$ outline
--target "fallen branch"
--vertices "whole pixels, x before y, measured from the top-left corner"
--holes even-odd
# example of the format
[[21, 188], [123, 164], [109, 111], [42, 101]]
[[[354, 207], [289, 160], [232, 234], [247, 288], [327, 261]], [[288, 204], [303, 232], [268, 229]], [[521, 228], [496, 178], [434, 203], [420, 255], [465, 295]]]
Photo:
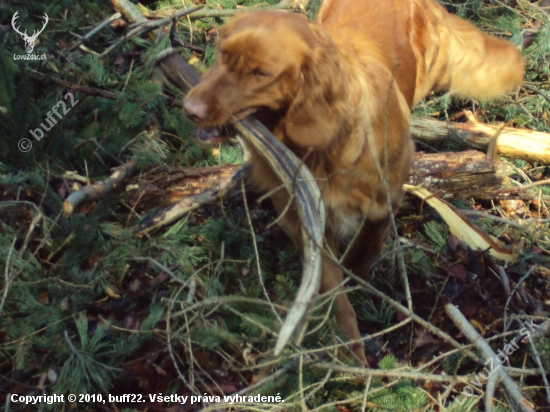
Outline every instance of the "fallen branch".
[[112, 22], [122, 17], [121, 13], [118, 12], [101, 22], [89, 32], [85, 35], [80, 37], [78, 41], [66, 51], [70, 52], [77, 48], [81, 45], [86, 41], [90, 39], [94, 36], [100, 31]]
[[116, 168], [113, 174], [109, 178], [104, 181], [97, 182], [93, 184], [84, 186], [79, 190], [70, 194], [64, 202], [62, 207], [64, 217], [68, 218], [79, 205], [95, 201], [105, 197], [108, 194], [121, 185], [124, 180], [132, 173], [137, 161], [136, 159], [132, 159], [125, 164]]
[[[488, 125], [477, 121], [471, 112], [465, 111], [468, 122], [464, 123], [446, 122], [415, 118], [411, 119], [411, 133], [416, 140], [431, 141], [445, 139], [452, 136], [481, 148], [486, 148], [493, 137], [499, 131], [499, 126]], [[499, 135], [497, 145], [498, 153], [506, 157], [523, 159], [532, 162], [536, 161], [550, 164], [550, 134], [524, 129], [504, 127]]]
[[[489, 363], [489, 359], [492, 359], [491, 365], [500, 366], [497, 356], [493, 350], [489, 345], [479, 334], [463, 315], [457, 307], [451, 304], [446, 304], [445, 308], [448, 315], [455, 324], [471, 343], [473, 343], [482, 356], [486, 361], [485, 365]], [[502, 367], [491, 369], [490, 373], [494, 372], [497, 373], [509, 397], [515, 404], [516, 408], [512, 407], [512, 410], [517, 410], [526, 412], [533, 411], [534, 405], [525, 399], [511, 378]]]
[[110, 0], [111, 3], [117, 11], [123, 15], [127, 20], [138, 23], [146, 22], [148, 18], [144, 17], [137, 7], [128, 0]]
[[126, 41], [130, 38], [134, 36], [140, 36], [144, 35], [157, 28], [170, 23], [174, 19], [185, 16], [204, 7], [202, 4], [197, 6], [193, 5], [181, 10], [179, 10], [172, 15], [159, 20], [153, 21], [141, 21], [138, 26], [133, 28], [128, 32], [121, 38], [102, 52], [100, 56], [104, 57], [121, 44]]
[[[233, 9], [205, 9], [194, 12], [188, 16], [192, 19], [214, 17], [226, 17], [233, 16], [239, 13], [248, 12], [260, 11], [263, 9], [259, 7], [240, 7]], [[301, 4], [297, 1], [287, 2], [281, 2], [275, 5], [269, 7], [269, 10], [288, 10], [302, 8]]]
[[[415, 186], [421, 185], [433, 194], [445, 199], [467, 198], [471, 197], [482, 198], [504, 191], [517, 190], [517, 188], [505, 189], [505, 178], [510, 171], [505, 163], [491, 161], [483, 152], [473, 151], [437, 153], [432, 154], [416, 153], [408, 183]], [[128, 182], [122, 201], [136, 211], [142, 212], [155, 208], [163, 208], [217, 186], [243, 166], [237, 165], [220, 165], [205, 167], [187, 167], [183, 168], [158, 166], [143, 170]], [[523, 225], [502, 218], [501, 221], [519, 227]], [[499, 219], [499, 218], [479, 212], [482, 216]]]
[[[70, 89], [76, 92], [80, 92], [88, 95], [105, 98], [111, 100], [116, 100], [124, 93], [107, 90], [92, 87], [84, 86], [54, 77], [50, 77], [38, 72], [31, 70], [30, 78], [35, 81], [53, 83], [61, 87]], [[182, 101], [168, 96], [167, 99], [166, 105], [181, 108], [182, 106]], [[137, 96], [133, 100], [138, 101]]]
[[205, 204], [220, 200], [224, 196], [244, 177], [248, 170], [245, 168], [238, 168], [230, 178], [224, 180], [213, 188], [192, 196], [186, 197], [169, 207], [140, 223], [131, 230], [136, 236], [140, 237], [146, 234], [151, 233], [177, 220], [185, 214]]

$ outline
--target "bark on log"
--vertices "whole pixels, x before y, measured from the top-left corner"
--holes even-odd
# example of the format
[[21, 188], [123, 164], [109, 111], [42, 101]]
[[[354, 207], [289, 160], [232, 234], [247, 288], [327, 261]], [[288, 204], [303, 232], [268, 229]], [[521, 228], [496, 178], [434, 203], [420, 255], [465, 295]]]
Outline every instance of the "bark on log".
[[[504, 163], [491, 161], [483, 152], [471, 150], [462, 152], [450, 152], [430, 154], [419, 152], [415, 154], [412, 169], [407, 183], [415, 186], [421, 184], [432, 193], [444, 199], [451, 199], [475, 197], [482, 198], [491, 197], [505, 186], [504, 180], [511, 170]], [[230, 177], [242, 166], [234, 165], [224, 165], [196, 168], [153, 167], [143, 171], [138, 175], [129, 180], [122, 201], [140, 213], [156, 207], [166, 207], [185, 199], [215, 188]]]
[[[411, 133], [415, 139], [426, 141], [439, 140], [454, 137], [485, 149], [500, 127], [477, 122], [471, 112], [465, 111], [468, 122], [464, 123], [446, 122], [415, 118], [411, 119]], [[550, 134], [524, 129], [504, 127], [499, 135], [497, 145], [498, 153], [506, 157], [523, 159], [532, 162], [536, 161], [544, 163], [550, 163]]]
[[169, 206], [191, 196], [195, 196], [208, 190], [213, 189], [232, 176], [242, 166], [234, 165], [224, 165], [220, 166], [179, 168], [163, 166], [157, 166], [144, 170], [138, 175], [129, 180], [122, 198], [123, 202], [139, 213], [155, 208], [161, 208]]
[[422, 183], [427, 190], [440, 197], [446, 199], [468, 198], [472, 197], [483, 198], [490, 197], [503, 188], [503, 180], [510, 174], [511, 170], [506, 164], [489, 159], [484, 153], [473, 150], [461, 152], [451, 152], [428, 154], [421, 152], [416, 153], [414, 158], [411, 172], [409, 176], [408, 184], [416, 186]]

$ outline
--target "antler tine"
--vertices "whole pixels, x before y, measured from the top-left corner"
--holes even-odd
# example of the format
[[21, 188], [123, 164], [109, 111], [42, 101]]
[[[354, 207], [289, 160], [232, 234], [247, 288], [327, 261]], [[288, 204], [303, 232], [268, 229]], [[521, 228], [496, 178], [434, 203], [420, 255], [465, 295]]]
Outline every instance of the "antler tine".
[[18, 11], [16, 11], [12, 18], [12, 25], [15, 31], [22, 36], [27, 36], [26, 29], [24, 33], [23, 33], [20, 31], [19, 30], [17, 26], [16, 28], [16, 21], [19, 16], [18, 15]]
[[49, 20], [49, 18], [47, 14], [45, 12], [45, 21], [42, 28], [37, 32], [35, 29], [33, 32], [33, 36], [32, 34], [31, 38], [36, 39], [40, 33], [44, 30]]

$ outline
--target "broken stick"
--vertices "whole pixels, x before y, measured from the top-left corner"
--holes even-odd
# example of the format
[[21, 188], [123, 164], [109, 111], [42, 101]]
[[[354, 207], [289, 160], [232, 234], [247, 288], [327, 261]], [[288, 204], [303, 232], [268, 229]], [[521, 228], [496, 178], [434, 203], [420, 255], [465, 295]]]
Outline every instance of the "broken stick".
[[[425, 141], [430, 141], [446, 139], [453, 136], [481, 148], [486, 148], [493, 137], [499, 130], [499, 126], [485, 124], [477, 121], [471, 112], [465, 111], [468, 123], [445, 122], [427, 119], [412, 118], [410, 128], [413, 138]], [[498, 139], [498, 153], [506, 157], [523, 159], [532, 162], [536, 161], [544, 163], [550, 163], [550, 134], [526, 129], [503, 127]]]
[[125, 164], [115, 168], [113, 173], [109, 178], [104, 181], [97, 182], [93, 184], [82, 187], [81, 189], [70, 194], [64, 202], [62, 207], [64, 217], [66, 218], [70, 217], [76, 208], [81, 204], [95, 201], [104, 198], [109, 193], [118, 188], [127, 177], [132, 173], [137, 161], [133, 158]]

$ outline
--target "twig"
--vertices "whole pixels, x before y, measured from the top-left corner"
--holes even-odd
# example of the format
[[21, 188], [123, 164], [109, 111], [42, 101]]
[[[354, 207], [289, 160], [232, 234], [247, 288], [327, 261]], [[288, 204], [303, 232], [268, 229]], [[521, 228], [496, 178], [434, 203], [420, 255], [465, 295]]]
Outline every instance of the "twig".
[[64, 337], [71, 350], [76, 357], [80, 359], [82, 359], [82, 355], [76, 348], [73, 344], [71, 340], [67, 331], [68, 330], [64, 330]]
[[370, 386], [372, 380], [372, 376], [369, 376], [367, 379], [366, 386], [365, 384], [364, 397], [361, 412], [365, 412], [367, 404], [368, 399], [368, 395]]
[[[254, 229], [251, 218], [246, 197], [246, 193], [245, 188], [244, 179], [241, 179], [241, 188], [243, 196], [243, 201], [251, 235], [255, 254], [258, 277], [261, 286], [265, 297], [268, 302], [271, 303], [271, 300], [265, 286], [262, 274], [260, 260]], [[281, 325], [283, 322], [280, 316], [273, 306], [270, 305], [271, 308], [276, 317]]]
[[[494, 351], [462, 314], [458, 308], [451, 304], [446, 304], [445, 308], [448, 315], [455, 324], [471, 343], [473, 343], [485, 359], [492, 359], [493, 364], [499, 364], [497, 356]], [[511, 378], [507, 374], [504, 369], [501, 367], [493, 370], [501, 380], [504, 387], [516, 406], [521, 411], [533, 411], [533, 405], [525, 399]]]
[[323, 369], [329, 369], [331, 368], [336, 372], [352, 374], [361, 376], [380, 377], [392, 377], [404, 379], [432, 381], [437, 382], [452, 382], [457, 379], [466, 382], [474, 376], [472, 375], [452, 375], [446, 375], [425, 373], [425, 374], [410, 370], [404, 370], [394, 369], [390, 370], [382, 369], [372, 369], [357, 367], [344, 366], [332, 363], [317, 363], [311, 362], [312, 366]]
[[369, 143], [369, 148], [375, 164], [379, 177], [382, 181], [386, 190], [386, 198], [390, 219], [390, 224], [396, 243], [395, 242], [398, 258], [398, 265], [400, 274], [406, 297], [408, 310], [412, 312], [412, 301], [404, 257], [403, 251], [399, 242], [399, 237], [393, 211], [393, 204], [390, 193], [390, 189], [389, 178], [390, 174], [389, 170], [388, 145], [388, 140], [387, 131], [389, 112], [389, 104], [392, 90], [394, 86], [394, 72], [392, 76], [388, 89], [385, 105], [384, 128], [384, 143], [383, 152], [385, 167], [384, 172], [381, 164], [379, 154], [376, 150], [376, 146], [372, 133], [367, 133], [367, 139]]
[[146, 22], [148, 18], [144, 17], [137, 7], [128, 0], [110, 0], [115, 9], [119, 12], [123, 14], [125, 18], [131, 21], [136, 22]]
[[130, 38], [136, 35], [143, 35], [157, 28], [167, 24], [171, 22], [173, 18], [177, 18], [185, 16], [204, 7], [204, 5], [194, 5], [186, 8], [182, 10], [177, 11], [173, 16], [169, 16], [155, 21], [149, 21], [137, 22], [140, 23], [136, 27], [132, 29], [124, 36], [118, 40], [101, 53], [100, 57], [104, 57], [112, 51], [121, 44], [126, 41]]
[[[243, 8], [229, 9], [206, 9], [191, 13], [188, 14], [191, 19], [205, 18], [212, 17], [227, 17], [232, 16], [239, 13], [259, 11], [265, 8], [253, 7], [241, 7]], [[287, 4], [282, 4], [280, 3], [269, 7], [269, 11], [270, 10], [276, 9], [283, 10], [292, 9], [291, 5]]]
[[500, 223], [506, 224], [513, 227], [520, 228], [524, 228], [524, 225], [520, 223], [507, 219], [487, 213], [483, 211], [472, 210], [466, 209], [458, 209], [459, 212], [465, 215], [478, 216], [476, 217], [487, 218], [493, 220]]
[[523, 282], [525, 280], [529, 277], [538, 266], [539, 265], [533, 265], [526, 274], [517, 283], [508, 297], [505, 304], [504, 309], [503, 321], [504, 329], [503, 331], [506, 332], [507, 331], [509, 326], [507, 323], [507, 309], [509, 305], [511, 300]]
[[[68, 88], [88, 95], [105, 98], [111, 100], [117, 100], [122, 94], [121, 92], [117, 92], [79, 85], [54, 77], [47, 77], [41, 73], [30, 70], [33, 72], [29, 77], [33, 80], [43, 82], [50, 82], [62, 87]], [[169, 106], [174, 107], [182, 108], [183, 104], [181, 99], [168, 96], [166, 104]], [[137, 97], [134, 99], [137, 101]]]
[[124, 166], [124, 162], [120, 159], [117, 157], [113, 155], [100, 144], [95, 138], [92, 138], [88, 140], [93, 143], [96, 147], [98, 149], [105, 153], [106, 155], [121, 165]]
[[42, 214], [38, 213], [32, 220], [30, 224], [26, 235], [22, 246], [17, 255], [16, 259], [20, 259], [23, 255], [27, 248], [30, 240], [31, 235], [35, 228], [42, 218]]
[[494, 401], [494, 393], [496, 388], [496, 384], [498, 380], [499, 375], [497, 374], [491, 374], [493, 375], [489, 375], [486, 386], [485, 393], [485, 412], [491, 412], [493, 411]]
[[238, 395], [243, 395], [253, 391], [276, 379], [288, 371], [295, 366], [298, 361], [297, 356], [291, 360], [282, 368], [273, 373], [267, 377], [260, 380], [256, 382], [256, 383], [245, 388], [236, 393]]
[[550, 98], [547, 94], [536, 88], [530, 85], [524, 83], [522, 86], [525, 89], [530, 90], [538, 94], [548, 101], [550, 104]]
[[194, 276], [190, 278], [189, 283], [189, 290], [188, 295], [186, 299], [186, 304], [190, 304], [189, 305], [193, 303], [194, 296], [196, 292], [196, 288], [197, 284], [196, 279]]
[[62, 207], [64, 217], [66, 218], [70, 216], [79, 205], [86, 202], [92, 202], [103, 198], [115, 189], [119, 187], [122, 183], [132, 172], [137, 162], [137, 158], [133, 158], [125, 164], [116, 168], [113, 174], [109, 178], [104, 181], [85, 186], [70, 195], [64, 202]]
[[550, 179], [544, 179], [546, 180], [542, 180], [525, 185], [515, 188], [513, 188], [517, 191], [521, 191], [537, 186], [542, 185], [546, 185], [550, 184]]
[[80, 39], [72, 46], [66, 51], [69, 52], [74, 50], [86, 41], [88, 40], [112, 22], [122, 17], [121, 13], [117, 12], [108, 18], [99, 23], [97, 26], [85, 35], [80, 37]]
[[[121, 92], [124, 93], [124, 92], [129, 81], [131, 77], [132, 73], [133, 65], [135, 60], [133, 59], [132, 58], [130, 65], [129, 71], [123, 87]], [[122, 149], [121, 152], [122, 154]]]
[[83, 86], [79, 85], [63, 80], [53, 77], [46, 76], [38, 72], [34, 71], [29, 77], [34, 80], [44, 82], [46, 81], [57, 85], [62, 87], [69, 88], [75, 91], [81, 92], [89, 95], [102, 97], [106, 98], [110, 100], [116, 100], [120, 95], [120, 93], [96, 88]]
[[547, 372], [545, 369], [543, 364], [542, 364], [540, 356], [538, 351], [534, 343], [531, 335], [529, 334], [527, 337], [529, 341], [531, 351], [541, 373], [543, 381], [545, 385], [547, 400], [547, 401], [550, 405], [550, 388], [548, 380], [546, 374], [547, 376]]
[[[185, 326], [187, 327], [188, 349], [190, 360], [189, 365], [190, 363], [190, 382], [187, 382], [176, 361], [174, 353], [171, 342], [170, 321], [171, 317], [170, 315], [174, 300], [175, 299], [170, 299], [170, 304], [167, 305], [166, 322], [167, 343], [169, 354], [171, 358], [178, 375], [182, 381], [189, 389], [192, 393], [196, 394], [200, 394], [196, 388], [194, 384], [193, 362], [192, 360], [193, 354], [191, 344], [187, 318], [186, 314], [184, 314], [185, 322]], [[178, 291], [173, 293], [172, 296], [179, 294], [183, 288], [182, 286]]]
[[164, 265], [153, 258], [149, 256], [143, 257], [137, 257], [131, 256], [133, 257], [127, 257], [127, 260], [140, 261], [147, 261], [158, 267], [175, 281], [179, 283], [184, 286], [188, 286], [187, 285], [193, 277], [189, 280], [186, 281], [182, 279]]
[[0, 303], [0, 320], [2, 317], [2, 313], [5, 302], [6, 301], [9, 288], [10, 280], [9, 270], [10, 266], [10, 262], [11, 256], [18, 236], [14, 236], [14, 238], [7, 255], [5, 267], [4, 276], [5, 281], [3, 294], [2, 299]]

